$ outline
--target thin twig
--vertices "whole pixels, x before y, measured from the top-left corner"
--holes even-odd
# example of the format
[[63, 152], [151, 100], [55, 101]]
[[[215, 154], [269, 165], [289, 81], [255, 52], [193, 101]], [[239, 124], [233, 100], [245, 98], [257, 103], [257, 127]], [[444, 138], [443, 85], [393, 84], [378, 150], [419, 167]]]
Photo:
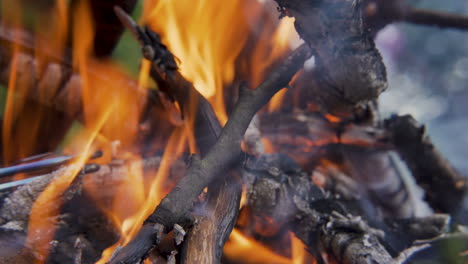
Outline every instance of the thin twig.
[[408, 4], [406, 0], [395, 0], [391, 1], [383, 0], [366, 0], [364, 3], [364, 13], [367, 21], [374, 32], [374, 33], [389, 24], [396, 22], [405, 22], [422, 25], [435, 26], [442, 28], [451, 28], [463, 30], [468, 30], [468, 16], [464, 15], [443, 12], [412, 7]]
[[432, 143], [425, 130], [425, 126], [421, 126], [409, 115], [404, 116], [393, 116], [385, 121], [385, 125], [389, 131], [393, 132], [393, 141], [397, 151], [407, 164], [418, 184], [426, 191], [425, 198], [432, 207], [440, 212], [449, 213], [456, 213], [462, 204], [467, 190], [468, 183], [465, 177], [457, 172]]
[[409, 8], [401, 20], [406, 22], [423, 25], [436, 26], [442, 28], [453, 28], [463, 30], [468, 30], [468, 16], [461, 15], [441, 12], [429, 10], [414, 8]]

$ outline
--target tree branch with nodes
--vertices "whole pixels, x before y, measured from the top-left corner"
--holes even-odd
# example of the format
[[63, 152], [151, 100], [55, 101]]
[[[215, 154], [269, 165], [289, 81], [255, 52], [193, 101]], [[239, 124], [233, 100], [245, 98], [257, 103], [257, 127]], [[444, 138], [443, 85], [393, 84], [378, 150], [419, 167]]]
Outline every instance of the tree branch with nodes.
[[[245, 86], [241, 87], [239, 99], [227, 123], [215, 143], [203, 157], [195, 156], [193, 157], [187, 174], [160, 203], [155, 210], [148, 218], [134, 239], [116, 253], [108, 263], [134, 263], [142, 260], [153, 246], [158, 244], [166, 233], [170, 231], [174, 225], [180, 222], [192, 207], [194, 201], [203, 190], [220, 175], [228, 175], [221, 172], [227, 171], [240, 161], [242, 152], [240, 146], [243, 136], [253, 117], [271, 98], [274, 94], [286, 86], [294, 75], [311, 55], [309, 47], [304, 44], [291, 53], [287, 59], [267, 77], [265, 81], [255, 89], [250, 89]], [[147, 54], [154, 55], [148, 45], [144, 45]], [[140, 41], [142, 44], [146, 44], [146, 40]], [[156, 58], [146, 55], [152, 60]]]

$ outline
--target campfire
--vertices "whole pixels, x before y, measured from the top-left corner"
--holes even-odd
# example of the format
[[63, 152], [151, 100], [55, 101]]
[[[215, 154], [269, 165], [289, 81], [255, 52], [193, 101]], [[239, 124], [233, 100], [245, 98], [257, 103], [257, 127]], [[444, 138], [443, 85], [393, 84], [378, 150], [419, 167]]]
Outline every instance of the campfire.
[[402, 0], [230, 0], [127, 0], [90, 1], [86, 0], [0, 1], [0, 79], [6, 91], [2, 124], [2, 144], [0, 176], [0, 263], [128, 263], [289, 263], [465, 263], [468, 257], [468, 229], [467, 178], [452, 167], [433, 144], [422, 125], [408, 114], [381, 118], [377, 99], [388, 87], [386, 68], [375, 42], [376, 34], [385, 26], [397, 21], [444, 28], [468, 29], [468, 17], [415, 8]]

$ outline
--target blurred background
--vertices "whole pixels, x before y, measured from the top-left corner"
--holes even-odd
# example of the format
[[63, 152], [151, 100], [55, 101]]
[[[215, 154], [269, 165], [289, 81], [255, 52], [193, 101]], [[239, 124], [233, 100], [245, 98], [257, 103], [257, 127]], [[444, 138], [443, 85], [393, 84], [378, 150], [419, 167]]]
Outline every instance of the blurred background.
[[[466, 159], [468, 152], [468, 32], [457, 30], [413, 25], [405, 23], [398, 23], [387, 26], [377, 34], [377, 44], [384, 58], [388, 73], [389, 89], [380, 96], [380, 108], [384, 117], [392, 113], [405, 114], [411, 114], [420, 122], [426, 124], [428, 133], [436, 145], [444, 155], [461, 173], [468, 175], [468, 163]], [[419, 7], [462, 14], [468, 14], [468, 2], [455, 0], [440, 1], [436, 0], [411, 1], [412, 5]]]

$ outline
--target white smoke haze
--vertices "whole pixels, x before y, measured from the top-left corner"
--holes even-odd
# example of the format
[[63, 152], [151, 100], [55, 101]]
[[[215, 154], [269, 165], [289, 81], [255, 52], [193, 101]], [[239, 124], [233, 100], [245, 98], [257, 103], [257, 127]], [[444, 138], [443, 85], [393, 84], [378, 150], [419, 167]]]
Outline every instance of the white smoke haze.
[[[421, 123], [426, 124], [428, 132], [434, 143], [454, 166], [461, 172], [468, 176], [468, 164], [465, 159], [468, 155], [468, 50], [468, 33], [463, 31], [419, 26], [398, 23], [388, 26], [379, 32], [376, 42], [387, 67], [389, 86], [388, 90], [382, 94], [379, 100], [381, 110], [384, 118], [393, 113], [400, 114], [411, 114]], [[413, 4], [421, 7], [463, 14], [468, 14], [468, 3], [464, 1], [451, 0], [445, 1], [429, 0], [425, 1], [417, 1]]]

